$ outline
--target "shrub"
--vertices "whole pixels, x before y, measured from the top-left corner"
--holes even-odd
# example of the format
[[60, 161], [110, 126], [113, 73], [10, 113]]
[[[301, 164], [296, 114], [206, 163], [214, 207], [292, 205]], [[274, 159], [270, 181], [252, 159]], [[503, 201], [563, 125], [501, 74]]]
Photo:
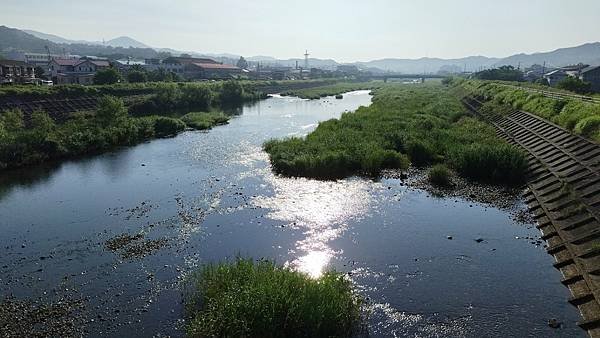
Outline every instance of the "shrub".
[[557, 88], [566, 90], [581, 94], [591, 93], [592, 86], [590, 82], [585, 82], [578, 78], [570, 76], [567, 76], [557, 84]]
[[495, 144], [474, 144], [453, 150], [453, 163], [456, 169], [464, 176], [472, 179], [496, 183], [503, 183], [507, 185], [518, 184], [523, 182], [527, 168], [527, 163], [525, 155], [518, 149], [511, 145], [504, 143], [499, 143]]
[[156, 116], [154, 124], [154, 132], [157, 137], [166, 137], [175, 135], [180, 132], [184, 130], [186, 126], [184, 122], [179, 119], [160, 116]]
[[187, 313], [190, 318], [187, 327], [187, 335], [193, 337], [270, 337], [274, 336], [287, 337], [349, 337], [355, 332], [361, 321], [360, 307], [362, 302], [352, 289], [351, 282], [340, 273], [328, 272], [318, 279], [312, 279], [307, 275], [279, 266], [267, 261], [254, 262], [249, 259], [238, 259], [234, 262], [205, 266], [188, 280], [189, 292], [185, 300]]
[[242, 85], [237, 81], [229, 80], [222, 84], [220, 94], [220, 98], [221, 104], [228, 104], [237, 103], [242, 101], [244, 97], [244, 89]]
[[229, 117], [221, 112], [192, 112], [183, 116], [181, 119], [188, 127], [199, 130], [203, 130], [212, 128], [213, 126], [225, 124], [229, 122]]
[[5, 129], [9, 132], [15, 132], [19, 130], [24, 128], [24, 124], [23, 113], [20, 109], [14, 108], [16, 109], [11, 109], [1, 112], [0, 113], [0, 120], [4, 126]]
[[108, 125], [120, 122], [123, 119], [127, 116], [127, 110], [122, 100], [121, 99], [109, 96], [104, 96], [98, 100], [96, 115], [103, 125]]
[[414, 140], [408, 143], [406, 150], [409, 158], [410, 158], [412, 164], [416, 166], [423, 166], [428, 164], [432, 162], [434, 158], [434, 151], [431, 146], [422, 141]]
[[93, 80], [94, 84], [99, 85], [115, 84], [115, 83], [119, 82], [122, 78], [121, 76], [116, 69], [112, 68], [97, 71], [93, 78]]
[[127, 74], [127, 78], [128, 82], [133, 83], [139, 83], [146, 82], [148, 79], [147, 75], [145, 72], [141, 71], [131, 71]]
[[600, 125], [600, 115], [592, 115], [581, 120], [575, 125], [574, 131], [579, 134], [583, 135], [587, 137], [594, 136], [598, 132]]
[[445, 165], [441, 164], [437, 164], [430, 169], [428, 173], [428, 178], [431, 183], [436, 186], [443, 187], [447, 187], [452, 184], [451, 179], [451, 173], [449, 169]]

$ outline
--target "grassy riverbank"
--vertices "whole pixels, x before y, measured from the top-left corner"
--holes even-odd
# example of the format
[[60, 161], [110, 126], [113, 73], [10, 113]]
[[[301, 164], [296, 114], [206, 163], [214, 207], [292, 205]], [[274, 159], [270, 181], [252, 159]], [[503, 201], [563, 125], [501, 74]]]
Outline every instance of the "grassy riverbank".
[[188, 314], [190, 318], [187, 327], [187, 335], [193, 337], [349, 337], [360, 324], [361, 317], [360, 310], [361, 301], [352, 289], [351, 282], [338, 273], [329, 272], [317, 279], [312, 279], [304, 274], [281, 267], [267, 261], [255, 262], [251, 260], [239, 259], [234, 262], [205, 266], [189, 280], [191, 293], [185, 301]]
[[335, 179], [355, 175], [378, 176], [383, 169], [405, 169], [409, 163], [419, 166], [442, 163], [456, 170], [459, 174], [475, 180], [505, 184], [520, 183], [527, 167], [524, 154], [514, 147], [498, 139], [492, 127], [474, 118], [466, 116], [462, 104], [446, 87], [439, 85], [387, 85], [374, 91], [373, 104], [369, 107], [361, 107], [355, 112], [343, 114], [340, 119], [334, 119], [320, 123], [316, 130], [303, 139], [295, 137], [282, 140], [272, 140], [263, 145], [270, 157], [272, 167], [278, 174], [325, 179]]
[[342, 82], [334, 84], [309, 88], [285, 91], [281, 95], [288, 96], [294, 96], [306, 99], [317, 99], [328, 96], [332, 96], [358, 90], [372, 90], [381, 87], [385, 84], [380, 81], [370, 81], [368, 82]]
[[217, 125], [227, 123], [229, 117], [219, 112], [196, 112], [187, 114], [180, 118], [155, 115], [151, 115], [140, 117], [131, 117], [121, 99], [105, 97], [99, 101], [97, 112], [79, 113], [74, 114], [64, 123], [58, 124], [46, 113], [42, 111], [34, 112], [26, 126], [22, 111], [12, 110], [3, 112], [0, 116], [0, 169], [13, 168], [54, 160], [104, 152], [115, 147], [131, 145], [154, 138], [173, 136], [187, 128], [198, 129], [209, 129]]
[[550, 98], [538, 93], [533, 93], [501, 83], [481, 81], [463, 81], [456, 84], [465, 90], [465, 94], [469, 94], [477, 96], [485, 101], [484, 108], [499, 113], [508, 113], [514, 110], [523, 110], [539, 116], [557, 124], [575, 133], [600, 142], [600, 104], [573, 99], [560, 99]]

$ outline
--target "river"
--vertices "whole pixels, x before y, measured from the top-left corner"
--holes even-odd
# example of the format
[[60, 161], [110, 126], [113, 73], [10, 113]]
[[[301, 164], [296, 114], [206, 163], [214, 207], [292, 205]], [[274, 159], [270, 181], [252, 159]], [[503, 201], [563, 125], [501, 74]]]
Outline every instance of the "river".
[[[343, 99], [326, 98], [312, 101], [277, 96], [245, 106], [228, 124], [207, 132], [189, 131], [172, 138], [160, 139], [93, 157], [65, 162], [55, 166], [24, 169], [5, 175], [0, 181], [0, 296], [43, 303], [83, 299], [80, 321], [89, 336], [125, 337], [162, 335], [183, 336], [182, 279], [201, 264], [239, 257], [268, 258], [318, 277], [328, 267], [347, 273], [370, 304], [369, 331], [372, 336], [456, 337], [509, 336], [585, 336], [575, 324], [580, 315], [567, 302], [569, 291], [560, 284], [560, 273], [552, 268], [552, 257], [529, 239], [540, 237], [533, 224], [516, 224], [509, 212], [458, 198], [438, 198], [395, 179], [372, 180], [353, 178], [332, 182], [276, 177], [270, 170], [267, 155], [260, 149], [263, 142], [272, 138], [305, 135], [316, 127], [318, 122], [371, 103], [368, 91], [346, 93]], [[557, 318], [564, 326], [558, 330], [547, 327], [549, 318]]]

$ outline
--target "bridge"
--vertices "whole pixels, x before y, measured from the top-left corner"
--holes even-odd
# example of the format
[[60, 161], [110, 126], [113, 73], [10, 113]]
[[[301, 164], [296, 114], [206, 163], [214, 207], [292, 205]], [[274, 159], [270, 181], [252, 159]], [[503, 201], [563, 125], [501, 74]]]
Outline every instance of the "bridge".
[[368, 76], [369, 79], [376, 80], [382, 80], [386, 82], [390, 79], [440, 79], [446, 77], [442, 75], [428, 74], [411, 74], [391, 73], [383, 74], [372, 75]]

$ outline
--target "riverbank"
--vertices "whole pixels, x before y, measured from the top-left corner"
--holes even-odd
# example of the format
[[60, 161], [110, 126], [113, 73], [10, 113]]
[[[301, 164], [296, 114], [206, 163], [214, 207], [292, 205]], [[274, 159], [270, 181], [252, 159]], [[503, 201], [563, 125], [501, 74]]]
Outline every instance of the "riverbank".
[[385, 169], [406, 169], [410, 163], [416, 166], [444, 163], [465, 177], [479, 181], [506, 184], [518, 184], [522, 182], [526, 166], [525, 156], [521, 151], [496, 137], [494, 129], [483, 122], [468, 116], [458, 98], [442, 85], [387, 85], [374, 91], [373, 104], [369, 107], [361, 107], [356, 112], [346, 113], [340, 118], [320, 123], [316, 130], [304, 138], [294, 137], [266, 142], [264, 148], [269, 155], [273, 169], [277, 173], [288, 176], [299, 176], [324, 179], [337, 179], [354, 175], [377, 176]]
[[[364, 92], [346, 93], [343, 99], [306, 100], [278, 96], [244, 105], [241, 112], [226, 126], [204, 133], [189, 132], [84, 158], [66, 161], [41, 172], [39, 166], [19, 169], [14, 178], [2, 177], [0, 184], [0, 247], [1, 301], [7, 298], [0, 318], [23, 324], [8, 326], [18, 336], [54, 335], [71, 336], [158, 336], [185, 337], [187, 320], [181, 282], [203, 265], [229, 261], [238, 256], [271, 259], [279, 265], [309, 274], [315, 279], [331, 268], [344, 274], [365, 302], [369, 314], [365, 327], [370, 336], [495, 336], [500, 328], [505, 336], [581, 336], [586, 333], [575, 326], [580, 314], [565, 301], [570, 295], [560, 282], [560, 273], [552, 268], [553, 259], [537, 243], [539, 233], [534, 224], [515, 223], [510, 212], [456, 196], [437, 197], [399, 178], [363, 179], [354, 177], [333, 182], [277, 176], [271, 171], [268, 157], [260, 148], [265, 140], [310, 134], [317, 123], [371, 104], [371, 96]], [[32, 308], [43, 311], [39, 322], [25, 321]], [[549, 318], [556, 318], [563, 326], [557, 330], [547, 327]], [[517, 208], [525, 211], [519, 198]]]
[[[574, 133], [595, 141], [596, 143], [600, 142], [600, 104], [593, 102], [587, 102], [579, 99], [559, 98], [552, 98], [539, 93], [533, 93], [526, 90], [528, 88], [518, 88], [513, 82], [499, 83], [490, 81], [464, 80], [455, 79], [453, 85], [457, 87], [460, 91], [459, 95], [463, 96], [472, 95], [483, 101], [482, 110], [506, 115], [517, 110], [522, 110], [537, 115], [562, 127]], [[534, 86], [538, 90], [540, 86]]]
[[52, 161], [105, 152], [116, 147], [134, 145], [150, 139], [176, 135], [186, 129], [206, 130], [218, 125], [227, 123], [230, 118], [218, 110], [264, 98], [263, 94], [255, 91], [249, 92], [238, 82], [229, 81], [217, 84], [201, 85], [191, 84], [187, 85], [161, 84], [157, 93], [144, 98], [126, 107], [122, 99], [109, 96], [105, 96], [99, 99], [95, 111], [72, 112], [66, 121], [59, 123], [44, 111], [33, 111], [27, 117], [20, 109], [11, 109], [0, 113], [0, 169], [10, 169]]
[[322, 86], [285, 91], [280, 94], [286, 96], [293, 96], [312, 100], [330, 96], [337, 96], [348, 92], [360, 90], [371, 90], [383, 87], [385, 84], [380, 81], [368, 81], [364, 82], [352, 82], [338, 83]]

